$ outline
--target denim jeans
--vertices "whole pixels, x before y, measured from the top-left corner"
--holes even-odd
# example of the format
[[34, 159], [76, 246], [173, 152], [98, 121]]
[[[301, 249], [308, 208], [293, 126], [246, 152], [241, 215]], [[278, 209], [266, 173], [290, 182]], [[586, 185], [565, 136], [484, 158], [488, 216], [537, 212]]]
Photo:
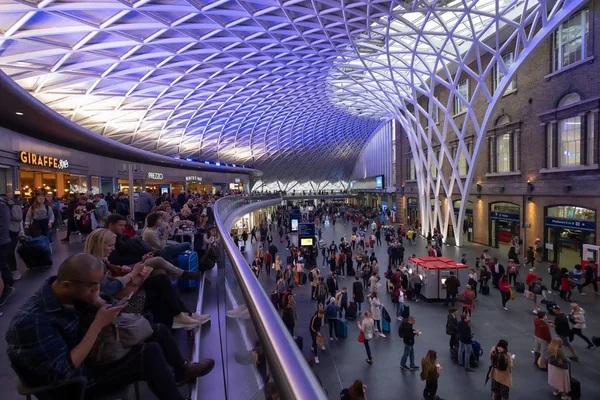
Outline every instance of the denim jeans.
[[542, 368], [546, 368], [547, 358], [547, 349], [549, 344], [550, 343], [545, 340], [534, 336], [535, 340], [534, 353], [539, 353], [540, 355], [541, 361], [540, 359], [540, 364]]
[[453, 307], [455, 305], [457, 294], [451, 294], [447, 292], [446, 295], [446, 300], [445, 305], [448, 305], [450, 302]]
[[191, 243], [186, 242], [178, 244], [167, 246], [160, 251], [160, 256], [166, 260], [170, 262], [177, 259], [180, 254], [186, 251], [191, 250]]
[[411, 368], [415, 367], [414, 356], [414, 345], [412, 345], [404, 344], [404, 351], [401, 360], [401, 366], [405, 366], [406, 368], [406, 362], [409, 357], [410, 359], [410, 368]]
[[397, 303], [396, 304], [396, 316], [397, 318], [400, 317], [403, 311], [404, 307], [404, 303], [399, 302]]
[[[466, 344], [459, 341], [459, 357], [458, 361], [459, 365], [460, 365], [464, 365], [465, 368], [470, 368], [470, 362], [472, 350], [472, 344]], [[463, 364], [463, 360], [464, 360], [464, 364]]]
[[365, 339], [364, 341], [364, 345], [366, 350], [368, 360], [371, 360], [372, 358], [370, 349], [370, 345], [369, 344], [370, 340]]

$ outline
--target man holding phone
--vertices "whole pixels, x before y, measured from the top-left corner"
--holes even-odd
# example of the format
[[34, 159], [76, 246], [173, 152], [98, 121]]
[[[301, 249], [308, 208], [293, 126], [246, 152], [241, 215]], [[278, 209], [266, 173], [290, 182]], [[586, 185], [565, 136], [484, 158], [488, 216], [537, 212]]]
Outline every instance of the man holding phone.
[[[101, 366], [83, 366], [84, 362], [91, 351], [102, 329], [115, 319], [126, 305], [111, 306], [99, 297], [99, 286], [104, 274], [104, 265], [93, 255], [81, 253], [69, 257], [59, 266], [58, 275], [49, 278], [15, 315], [6, 333], [7, 353], [11, 363], [27, 386], [57, 385], [77, 376], [87, 377], [86, 396], [99, 394], [129, 385], [135, 381], [145, 380], [153, 393], [161, 400], [183, 400], [177, 386], [209, 373], [215, 365], [211, 358], [192, 364], [182, 358], [168, 328], [161, 324], [153, 325], [154, 334], [142, 345], [135, 346], [121, 360]], [[73, 386], [65, 386], [36, 395], [40, 399], [69, 399], [74, 397]], [[91, 306], [97, 309], [94, 319], [86, 330], [84, 311]], [[171, 373], [169, 366], [176, 372]]]

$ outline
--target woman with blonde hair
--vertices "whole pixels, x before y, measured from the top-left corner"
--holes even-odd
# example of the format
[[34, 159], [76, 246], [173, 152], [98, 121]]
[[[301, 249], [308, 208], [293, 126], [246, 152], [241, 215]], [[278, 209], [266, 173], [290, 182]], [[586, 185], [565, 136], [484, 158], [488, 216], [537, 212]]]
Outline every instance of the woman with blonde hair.
[[435, 350], [429, 350], [426, 355], [422, 358], [421, 365], [422, 372], [421, 373], [421, 380], [425, 381], [426, 384], [423, 392], [423, 396], [424, 400], [434, 400], [438, 397], [436, 396], [438, 385], [438, 380], [440, 375], [441, 367], [437, 362], [437, 354]]
[[165, 274], [160, 274], [149, 276], [152, 269], [141, 263], [136, 264], [133, 268], [112, 265], [108, 261], [108, 257], [114, 249], [117, 235], [107, 229], [101, 228], [93, 231], [88, 237], [85, 244], [84, 252], [93, 255], [105, 264], [105, 275], [100, 284], [100, 291], [103, 295], [118, 299], [132, 296], [123, 312], [141, 313], [146, 309], [152, 313], [155, 323], [162, 323], [175, 329], [192, 329], [197, 326], [208, 321], [211, 317], [196, 314], [190, 315], [172, 286], [170, 281]]
[[548, 358], [548, 382], [554, 389], [553, 395], [557, 397], [560, 393], [562, 400], [566, 400], [571, 389], [570, 385], [569, 366], [569, 360], [565, 355], [562, 348], [562, 339], [558, 338], [554, 338], [550, 343], [547, 350]]
[[52, 226], [54, 222], [54, 213], [49, 203], [44, 194], [41, 192], [36, 195], [26, 215], [24, 225], [24, 230], [31, 230], [31, 237], [48, 236], [49, 234], [49, 230]]
[[569, 321], [573, 324], [569, 334], [569, 340], [572, 344], [575, 335], [577, 335], [583, 339], [588, 344], [587, 349], [595, 348], [594, 344], [590, 340], [587, 336], [586, 336], [581, 332], [586, 328], [585, 317], [585, 310], [575, 303], [572, 303], [570, 307]]

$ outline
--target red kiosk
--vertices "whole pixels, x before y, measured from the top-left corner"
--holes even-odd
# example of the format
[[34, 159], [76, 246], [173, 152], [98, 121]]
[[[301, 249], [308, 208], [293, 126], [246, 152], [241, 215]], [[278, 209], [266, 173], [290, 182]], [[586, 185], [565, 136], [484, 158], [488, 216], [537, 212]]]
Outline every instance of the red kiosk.
[[408, 258], [408, 270], [415, 271], [421, 276], [423, 283], [421, 294], [427, 301], [446, 300], [445, 280], [449, 277], [452, 270], [464, 288], [468, 279], [468, 266], [457, 262], [447, 257], [418, 257], [418, 258]]

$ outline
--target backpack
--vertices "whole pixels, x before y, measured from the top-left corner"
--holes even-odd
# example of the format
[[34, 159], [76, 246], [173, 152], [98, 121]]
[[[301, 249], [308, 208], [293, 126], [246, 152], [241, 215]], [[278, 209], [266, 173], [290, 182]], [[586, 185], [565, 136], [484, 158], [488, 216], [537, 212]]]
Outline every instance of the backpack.
[[314, 280], [313, 272], [311, 272], [308, 274], [308, 278], [310, 282], [313, 282]]
[[492, 366], [496, 369], [500, 371], [506, 371], [508, 368], [509, 363], [508, 361], [508, 357], [506, 353], [507, 352], [500, 352], [496, 350], [495, 350], [492, 357]]
[[320, 283], [317, 288], [317, 297], [325, 297], [327, 294], [327, 288], [325, 284], [324, 283]]
[[401, 338], [403, 338], [403, 329], [404, 331], [403, 327], [404, 323], [403, 321], [399, 326], [398, 331], [398, 336]]

